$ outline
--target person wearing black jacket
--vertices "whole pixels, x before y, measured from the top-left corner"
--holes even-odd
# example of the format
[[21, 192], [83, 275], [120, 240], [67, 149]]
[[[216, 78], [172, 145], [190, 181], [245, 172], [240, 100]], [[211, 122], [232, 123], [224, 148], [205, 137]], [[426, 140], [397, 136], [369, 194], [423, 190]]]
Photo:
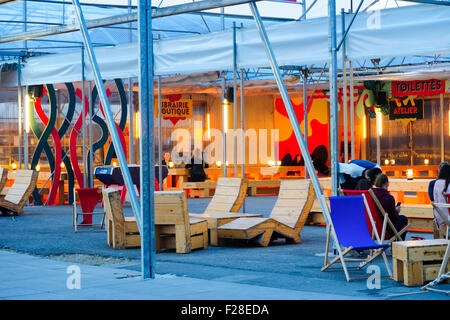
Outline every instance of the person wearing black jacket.
[[203, 156], [202, 153], [199, 149], [195, 149], [193, 153], [193, 155], [191, 159], [191, 163], [185, 165], [186, 168], [190, 169], [190, 176], [188, 177], [188, 181], [191, 182], [202, 182], [206, 180], [207, 176], [204, 170], [204, 168], [208, 168], [210, 166], [203, 160]]

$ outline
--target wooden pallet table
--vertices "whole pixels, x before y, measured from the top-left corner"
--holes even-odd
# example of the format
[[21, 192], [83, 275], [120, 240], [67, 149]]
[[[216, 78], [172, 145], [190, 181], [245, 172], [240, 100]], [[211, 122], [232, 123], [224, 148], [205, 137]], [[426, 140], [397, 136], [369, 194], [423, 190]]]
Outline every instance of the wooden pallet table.
[[215, 189], [217, 182], [215, 181], [205, 181], [203, 182], [184, 182], [182, 185], [182, 189], [186, 191], [188, 199], [189, 198], [196, 198], [211, 197], [211, 192], [210, 194], [211, 189]]
[[[408, 241], [396, 242], [392, 243], [392, 253], [394, 280], [398, 282], [404, 282], [404, 286], [419, 286], [424, 284], [425, 282], [434, 280], [437, 276], [439, 272], [444, 254], [450, 242], [449, 240], [439, 239], [429, 240]], [[450, 264], [447, 267], [448, 270]]]

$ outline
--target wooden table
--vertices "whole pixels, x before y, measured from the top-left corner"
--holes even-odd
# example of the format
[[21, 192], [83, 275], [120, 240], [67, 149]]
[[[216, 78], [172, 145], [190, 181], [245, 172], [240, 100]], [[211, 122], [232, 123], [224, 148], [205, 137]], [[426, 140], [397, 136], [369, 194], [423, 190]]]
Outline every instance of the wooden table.
[[433, 240], [422, 240], [410, 241], [392, 242], [392, 253], [394, 276], [394, 280], [400, 282], [404, 282], [405, 286], [416, 286], [423, 285], [425, 281], [429, 281], [433, 280], [437, 277], [446, 250], [450, 242], [449, 240], [439, 239]]

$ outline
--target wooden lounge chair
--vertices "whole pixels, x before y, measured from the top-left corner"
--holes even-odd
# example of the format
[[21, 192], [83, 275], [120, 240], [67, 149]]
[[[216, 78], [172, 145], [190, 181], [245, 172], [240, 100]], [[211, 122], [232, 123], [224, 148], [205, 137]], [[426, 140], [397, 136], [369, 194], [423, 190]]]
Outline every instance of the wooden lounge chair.
[[29, 199], [35, 187], [38, 178], [39, 172], [32, 170], [16, 170], [15, 177], [13, 185], [9, 188], [5, 196], [0, 196], [0, 209], [2, 212], [9, 211], [13, 212], [18, 215], [23, 215], [23, 208]]
[[133, 247], [140, 247], [141, 241], [137, 224], [134, 217], [124, 217], [120, 193], [119, 191], [113, 188], [107, 188], [102, 190], [103, 196], [104, 207], [106, 214], [107, 220], [106, 224], [107, 228], [107, 243], [115, 249], [123, 249]]
[[154, 193], [155, 209], [155, 230], [156, 252], [158, 252], [162, 249], [176, 249], [176, 253], [188, 253], [192, 250], [201, 248], [208, 249], [208, 230], [207, 221], [201, 219], [189, 218], [188, 214], [187, 199], [185, 191], [159, 191]]
[[203, 214], [189, 214], [189, 218], [206, 219], [208, 223], [209, 235], [209, 240], [211, 245], [218, 245], [219, 241], [217, 231], [217, 227], [225, 224], [241, 217], [262, 217], [262, 214], [252, 214], [240, 213], [238, 212], [244, 202], [247, 189], [247, 180], [239, 178], [226, 178], [220, 177], [217, 182], [214, 196]]
[[6, 195], [2, 192], [7, 182], [8, 178], [8, 169], [6, 168], [0, 168], [0, 194]]
[[[358, 268], [361, 269], [381, 254], [390, 277], [392, 277], [392, 273], [388, 263], [385, 251], [391, 245], [377, 243], [373, 240], [367, 226], [365, 211], [364, 196], [336, 196], [334, 197], [329, 197], [330, 203], [330, 214], [331, 222], [327, 227], [327, 236], [324, 266], [321, 271], [328, 269], [335, 263], [341, 263], [346, 276], [347, 281], [350, 281], [346, 263], [349, 262], [359, 262]], [[329, 243], [331, 228], [333, 228], [337, 238], [336, 240], [339, 253], [335, 258], [328, 262], [328, 257]], [[352, 250], [362, 251], [369, 250], [369, 255], [363, 259], [345, 259], [345, 255]], [[341, 246], [345, 249], [341, 252]], [[375, 229], [374, 224], [371, 228]]]
[[271, 239], [278, 237], [286, 238], [287, 241], [297, 243], [301, 241], [300, 232], [306, 221], [314, 201], [315, 193], [310, 180], [282, 180], [277, 201], [269, 217], [270, 218], [239, 218], [218, 228], [218, 234], [219, 238], [230, 239], [244, 239], [248, 240], [257, 238], [258, 243], [262, 246], [267, 246]]

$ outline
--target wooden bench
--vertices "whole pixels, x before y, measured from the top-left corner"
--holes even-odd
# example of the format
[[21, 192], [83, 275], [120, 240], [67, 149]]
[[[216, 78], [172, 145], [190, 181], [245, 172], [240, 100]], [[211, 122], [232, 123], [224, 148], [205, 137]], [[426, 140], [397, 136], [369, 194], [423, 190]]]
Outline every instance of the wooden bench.
[[208, 249], [208, 229], [207, 220], [201, 219], [189, 218], [188, 211], [186, 193], [183, 191], [159, 191], [154, 193], [155, 213], [155, 230], [156, 252], [160, 252], [163, 249], [175, 249], [177, 253], [189, 253], [194, 249]]
[[[450, 241], [442, 239], [436, 239], [434, 240], [428, 240], [406, 241], [396, 242], [392, 243], [392, 256], [393, 262], [394, 280], [398, 282], [404, 282], [404, 286], [418, 286], [422, 285], [426, 282], [436, 279], [440, 269], [445, 252]], [[450, 262], [447, 266], [447, 270], [450, 268]]]
[[211, 190], [216, 188], [216, 181], [205, 181], [203, 182], [186, 182], [182, 183], [182, 188], [186, 191], [188, 199], [189, 198], [197, 198], [210, 197], [211, 195]]
[[9, 188], [5, 196], [0, 196], [0, 209], [3, 211], [11, 211], [19, 215], [23, 215], [23, 208], [28, 201], [36, 185], [39, 173], [39, 172], [32, 170], [16, 170], [15, 177], [13, 185]]
[[108, 188], [102, 190], [104, 204], [107, 220], [106, 224], [107, 228], [107, 244], [115, 249], [122, 249], [136, 247], [140, 247], [141, 241], [138, 227], [134, 217], [124, 217], [123, 209], [120, 198], [120, 192], [113, 188]]
[[250, 196], [254, 196], [264, 194], [277, 194], [279, 191], [280, 186], [281, 182], [280, 180], [248, 180], [248, 189], [247, 194]]

